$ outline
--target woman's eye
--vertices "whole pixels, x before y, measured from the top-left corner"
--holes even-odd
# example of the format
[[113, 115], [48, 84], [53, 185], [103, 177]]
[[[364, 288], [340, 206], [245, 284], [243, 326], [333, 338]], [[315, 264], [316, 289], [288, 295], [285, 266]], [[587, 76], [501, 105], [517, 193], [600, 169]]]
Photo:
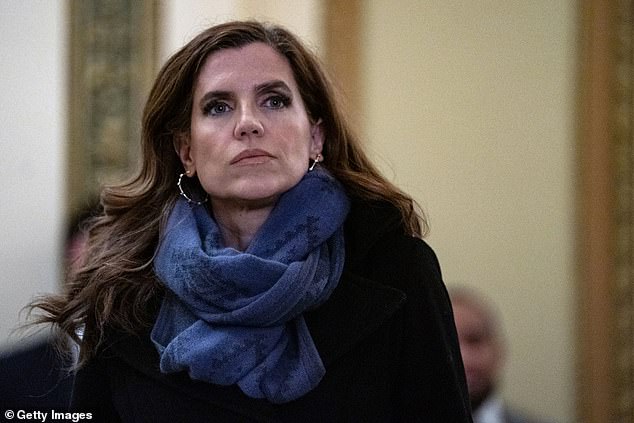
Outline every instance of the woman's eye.
[[226, 103], [222, 102], [212, 102], [207, 104], [204, 108], [203, 112], [205, 115], [209, 115], [214, 116], [222, 114], [230, 110], [229, 106]]
[[265, 106], [270, 108], [273, 109], [280, 109], [287, 106], [290, 103], [290, 99], [288, 97], [281, 95], [273, 95], [275, 96], [268, 97], [265, 101]]

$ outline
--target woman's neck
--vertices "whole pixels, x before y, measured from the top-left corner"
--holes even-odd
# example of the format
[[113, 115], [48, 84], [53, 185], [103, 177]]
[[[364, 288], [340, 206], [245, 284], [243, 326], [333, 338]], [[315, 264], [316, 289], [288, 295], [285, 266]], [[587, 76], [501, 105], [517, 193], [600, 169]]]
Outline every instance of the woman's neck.
[[264, 224], [273, 208], [275, 203], [255, 204], [230, 203], [214, 201], [212, 199], [211, 207], [215, 219], [221, 232], [226, 247], [234, 248], [239, 251], [245, 251], [260, 228]]

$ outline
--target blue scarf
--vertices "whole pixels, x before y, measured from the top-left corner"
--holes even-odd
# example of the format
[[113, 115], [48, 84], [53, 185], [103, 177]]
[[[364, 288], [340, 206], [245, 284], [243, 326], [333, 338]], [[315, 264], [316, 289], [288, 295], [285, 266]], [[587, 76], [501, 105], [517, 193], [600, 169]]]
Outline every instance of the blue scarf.
[[325, 302], [337, 285], [343, 269], [344, 257], [343, 223], [349, 210], [349, 201], [341, 185], [324, 170], [317, 169], [307, 174], [295, 187], [283, 194], [245, 252], [225, 247], [217, 224], [204, 207], [191, 206], [183, 199], [179, 199], [170, 215], [154, 264], [156, 274], [168, 289], [151, 334], [152, 339], [160, 355], [160, 370], [165, 373], [187, 371], [191, 378], [221, 385], [237, 384], [246, 395], [255, 398], [265, 398], [274, 403], [284, 403], [298, 398], [315, 388], [326, 372], [304, 320], [302, 313]]

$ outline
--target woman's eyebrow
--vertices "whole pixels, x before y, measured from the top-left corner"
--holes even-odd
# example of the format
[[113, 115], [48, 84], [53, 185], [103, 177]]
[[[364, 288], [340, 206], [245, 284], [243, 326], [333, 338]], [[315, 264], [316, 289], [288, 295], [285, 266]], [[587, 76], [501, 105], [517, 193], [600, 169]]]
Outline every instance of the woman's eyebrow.
[[231, 97], [231, 93], [230, 91], [222, 90], [213, 90], [206, 93], [202, 96], [200, 100], [200, 104], [203, 104], [212, 99], [219, 99], [217, 98], [225, 99]]
[[290, 88], [284, 81], [280, 80], [272, 80], [256, 85], [255, 89], [258, 94], [269, 91], [274, 90], [281, 90], [286, 92], [290, 94], [292, 92]]

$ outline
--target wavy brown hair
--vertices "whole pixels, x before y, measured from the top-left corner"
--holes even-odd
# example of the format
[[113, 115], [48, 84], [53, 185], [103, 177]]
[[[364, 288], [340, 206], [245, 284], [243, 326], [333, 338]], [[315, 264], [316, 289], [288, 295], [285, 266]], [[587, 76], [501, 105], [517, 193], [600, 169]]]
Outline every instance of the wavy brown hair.
[[159, 72], [144, 109], [142, 123], [142, 164], [136, 176], [124, 184], [105, 188], [100, 196], [104, 212], [90, 223], [88, 245], [82, 268], [67, 282], [65, 292], [37, 299], [30, 304], [31, 311], [36, 310], [35, 323], [52, 323], [79, 343], [78, 333], [83, 329], [80, 352], [81, 365], [97, 351], [106, 330], [113, 328], [134, 333], [150, 324], [150, 306], [160, 295], [162, 288], [154, 274], [152, 264], [161, 231], [178, 194], [176, 187], [177, 179], [183, 168], [174, 148], [175, 138], [189, 132], [194, 89], [198, 74], [206, 59], [220, 49], [238, 48], [254, 42], [265, 43], [286, 57], [291, 67], [311, 122], [321, 120], [325, 136], [323, 165], [343, 184], [350, 195], [361, 199], [387, 201], [400, 210], [405, 229], [413, 235], [420, 236], [422, 219], [412, 199], [384, 178], [363, 152], [359, 141], [350, 128], [339, 104], [332, 85], [316, 57], [292, 34], [283, 28], [252, 21], [235, 21], [213, 26], [198, 35], [170, 58]]

